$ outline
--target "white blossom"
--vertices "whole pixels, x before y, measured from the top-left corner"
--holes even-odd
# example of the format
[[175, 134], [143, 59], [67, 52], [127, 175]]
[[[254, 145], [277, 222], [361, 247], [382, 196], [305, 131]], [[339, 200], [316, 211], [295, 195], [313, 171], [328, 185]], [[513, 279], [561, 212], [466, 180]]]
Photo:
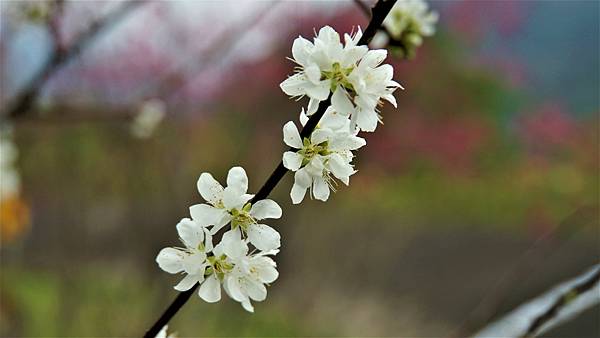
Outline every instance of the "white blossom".
[[136, 137], [141, 139], [148, 138], [152, 135], [160, 123], [166, 115], [166, 105], [161, 99], [152, 99], [146, 101], [142, 104], [138, 113], [133, 120], [131, 127], [131, 133]]
[[[384, 48], [378, 50], [370, 50], [365, 56], [354, 70], [348, 77], [353, 86], [356, 95], [354, 101], [355, 108], [351, 118], [352, 122], [351, 127], [357, 126], [363, 131], [371, 132], [375, 130], [378, 122], [382, 122], [382, 120], [377, 107], [382, 99], [387, 101], [397, 108], [395, 97], [391, 94], [398, 88], [402, 88], [399, 83], [392, 80], [393, 76], [393, 67], [388, 64], [381, 64], [387, 56], [387, 52]], [[334, 107], [345, 106], [349, 104], [347, 96], [342, 97], [334, 94], [331, 101]]]
[[18, 154], [18, 150], [13, 141], [13, 133], [11, 127], [3, 126], [0, 130], [0, 201], [13, 196], [18, 195], [20, 191], [21, 181], [19, 172], [15, 164]]
[[[351, 164], [353, 157], [352, 151], [364, 146], [367, 142], [362, 138], [356, 136], [357, 130], [352, 131], [348, 117], [339, 114], [330, 107], [324, 115], [320, 123], [310, 137], [302, 139], [295, 124], [291, 120], [283, 126], [284, 142], [297, 151], [288, 151], [283, 154], [283, 163], [286, 168], [295, 172], [294, 183], [290, 195], [293, 203], [298, 205], [304, 198], [307, 190], [310, 190], [312, 196], [318, 200], [327, 201], [331, 190], [335, 190], [333, 176], [348, 185], [350, 176], [356, 172]], [[301, 123], [304, 124], [307, 119], [301, 112]]]
[[389, 37], [401, 43], [402, 48], [401, 52], [407, 57], [412, 57], [415, 53], [416, 48], [422, 45], [423, 38], [434, 35], [435, 31], [435, 26], [439, 18], [438, 12], [430, 11], [427, 2], [420, 0], [398, 0], [382, 24], [386, 28], [386, 32], [380, 31], [375, 35], [370, 46], [379, 47], [383, 47], [389, 43]]
[[226, 232], [218, 245], [214, 247], [213, 255], [207, 258], [209, 266], [206, 271], [206, 280], [200, 287], [198, 292], [201, 298], [208, 302], [218, 302], [221, 298], [221, 284], [228, 295], [233, 299], [241, 303], [246, 311], [253, 312], [253, 308], [250, 301], [264, 301], [267, 293], [265, 284], [271, 283], [277, 279], [278, 275], [275, 262], [266, 255], [277, 255], [278, 249], [251, 254], [248, 253], [249, 249], [246, 241], [241, 239], [232, 232]]
[[[398, 0], [392, 8], [390, 12], [384, 21], [383, 24], [393, 38], [400, 39], [403, 33], [405, 33], [409, 30], [420, 36], [432, 36], [435, 32], [435, 26], [439, 18], [438, 12], [430, 11], [428, 4], [423, 0]], [[421, 45], [420, 41], [417, 45]]]
[[259, 301], [266, 300], [267, 292], [265, 284], [273, 283], [278, 277], [278, 272], [276, 269], [276, 263], [267, 255], [274, 255], [278, 253], [278, 250], [265, 251], [254, 254], [248, 254], [248, 247], [245, 242], [233, 235], [227, 238], [225, 236], [222, 242], [224, 247], [218, 246], [214, 249], [217, 256], [220, 251], [227, 256], [233, 267], [224, 274], [223, 282], [223, 286], [227, 294], [233, 299], [241, 303], [244, 309], [250, 312], [255, 311], [250, 300]]
[[308, 111], [309, 115], [315, 112], [319, 102], [327, 99], [330, 92], [344, 85], [343, 79], [356, 63], [369, 49], [365, 46], [355, 45], [362, 34], [360, 30], [353, 38], [346, 33], [345, 38], [346, 46], [342, 45], [339, 34], [332, 27], [326, 26], [321, 28], [313, 43], [300, 36], [294, 42], [292, 48], [293, 61], [298, 64], [297, 73], [282, 82], [280, 86], [285, 93], [294, 97], [307, 95], [310, 99]]
[[156, 258], [156, 261], [161, 269], [172, 274], [185, 273], [186, 275], [174, 288], [179, 291], [185, 291], [190, 289], [197, 283], [202, 283], [205, 279], [205, 270], [209, 265], [207, 259], [207, 255], [212, 249], [212, 237], [207, 228], [188, 218], [184, 218], [176, 226], [179, 237], [184, 246], [183, 248], [173, 248], [169, 247], [161, 250]]
[[227, 187], [223, 188], [209, 173], [202, 173], [197, 183], [198, 191], [209, 204], [197, 204], [190, 207], [190, 213], [193, 219], [204, 226], [212, 226], [210, 233], [214, 234], [231, 221], [232, 228], [231, 232], [239, 237], [243, 236], [248, 238], [255, 247], [260, 250], [272, 250], [280, 247], [280, 235], [276, 230], [257, 221], [271, 218], [276, 219], [281, 217], [283, 211], [275, 201], [268, 199], [261, 200], [252, 204], [248, 202], [254, 195], [247, 194], [248, 180], [245, 170], [240, 167], [235, 167], [229, 170], [227, 178]]
[[352, 116], [352, 127], [357, 126], [362, 131], [374, 131], [380, 118], [375, 107], [379, 103], [381, 98], [390, 101], [389, 97], [399, 84], [392, 80], [393, 68], [388, 65], [380, 66], [387, 54], [384, 50], [375, 50], [369, 51], [367, 47], [357, 45], [362, 35], [360, 28], [353, 37], [345, 33], [343, 45], [338, 33], [329, 26], [324, 26], [319, 32], [313, 43], [301, 37], [295, 40], [292, 48], [293, 60], [298, 64], [297, 73], [282, 82], [280, 86], [285, 93], [293, 97], [301, 97], [305, 95], [310, 98], [307, 111], [308, 116], [313, 114], [317, 109], [319, 103], [327, 98], [331, 92], [331, 105], [336, 112], [343, 115]]

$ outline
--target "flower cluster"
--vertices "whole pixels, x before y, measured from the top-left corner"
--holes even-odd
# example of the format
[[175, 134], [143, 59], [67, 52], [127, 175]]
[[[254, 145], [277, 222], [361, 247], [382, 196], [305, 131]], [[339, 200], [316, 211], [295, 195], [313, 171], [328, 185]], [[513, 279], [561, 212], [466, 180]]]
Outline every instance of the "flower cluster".
[[435, 31], [435, 26], [439, 17], [438, 12], [430, 11], [428, 4], [422, 0], [398, 0], [382, 24], [386, 29], [386, 33], [382, 32], [378, 32], [374, 39], [373, 44], [382, 46], [388, 44], [390, 38], [394, 40], [394, 45], [398, 45], [402, 47], [396, 50], [408, 58], [414, 57], [417, 48], [422, 45], [423, 38], [434, 35]]
[[[382, 64], [387, 55], [386, 50], [372, 50], [358, 44], [362, 35], [360, 27], [355, 35], [345, 34], [343, 44], [339, 34], [329, 26], [321, 28], [313, 43], [299, 36], [294, 42], [292, 49], [294, 60], [298, 65], [297, 72], [280, 84], [284, 92], [294, 97], [309, 96], [308, 108], [300, 113], [300, 124], [304, 127], [322, 102], [330, 99], [330, 104], [323, 113], [317, 125], [308, 136], [304, 136], [291, 120], [283, 126], [283, 140], [291, 149], [283, 154], [283, 166], [296, 174], [290, 195], [294, 205], [303, 202], [307, 192], [315, 199], [326, 201], [339, 180], [348, 186], [351, 175], [357, 173], [353, 165], [354, 151], [366, 145], [366, 140], [358, 136], [359, 131], [373, 132], [381, 121], [379, 110], [383, 100], [397, 106], [392, 92], [401, 87], [393, 78], [392, 65]], [[261, 222], [266, 219], [279, 219], [283, 212], [275, 201], [268, 199], [254, 201], [254, 195], [248, 193], [248, 178], [243, 168], [235, 167], [229, 170], [225, 188], [208, 173], [201, 173], [196, 187], [206, 203], [190, 206], [190, 217], [182, 219], [176, 226], [183, 247], [162, 249], [156, 259], [160, 268], [169, 273], [185, 275], [174, 288], [179, 291], [187, 291], [199, 283], [198, 296], [209, 303], [221, 300], [221, 289], [250, 313], [254, 310], [251, 301], [263, 301], [267, 294], [266, 286], [279, 278], [273, 258], [279, 251], [281, 239], [278, 231]], [[218, 244], [213, 245], [213, 238], [218, 236], [226, 228]]]
[[293, 61], [298, 64], [297, 72], [282, 82], [280, 86], [285, 93], [293, 97], [309, 96], [310, 100], [307, 109], [307, 115], [312, 115], [317, 109], [320, 102], [326, 100], [331, 92], [331, 105], [334, 111], [351, 119], [350, 128], [370, 132], [374, 131], [381, 120], [378, 110], [378, 106], [382, 99], [391, 102], [395, 107], [396, 103], [392, 93], [401, 86], [393, 80], [393, 67], [387, 64], [381, 64], [387, 56], [387, 50], [369, 50], [367, 46], [361, 46], [357, 45], [362, 35], [360, 28], [354, 36], [345, 34], [343, 45], [338, 34], [332, 27], [324, 26], [319, 32], [312, 43], [302, 37], [295, 39], [292, 49]]
[[283, 163], [286, 168], [295, 172], [295, 180], [290, 194], [293, 203], [298, 205], [304, 198], [308, 189], [315, 199], [327, 201], [331, 190], [335, 190], [336, 178], [348, 186], [350, 178], [356, 171], [351, 163], [354, 157], [353, 152], [366, 144], [365, 140], [357, 135], [359, 131], [373, 132], [382, 119], [378, 109], [384, 99], [396, 107], [396, 100], [392, 94], [400, 85], [393, 80], [393, 67], [388, 64], [382, 64], [387, 55], [387, 51], [382, 49], [369, 50], [367, 46], [359, 46], [358, 42], [362, 35], [360, 27], [354, 37], [345, 33], [343, 45], [338, 33], [330, 27], [322, 27], [312, 42], [299, 36], [294, 42], [292, 47], [293, 61], [298, 64], [296, 73], [282, 82], [280, 86], [285, 93], [293, 97], [309, 96], [309, 101], [306, 115], [302, 109], [300, 123], [304, 125], [309, 116], [315, 113], [320, 102], [326, 100], [331, 94], [331, 103], [311, 135], [302, 139], [294, 123], [290, 121], [283, 126], [284, 142], [293, 149], [283, 154]]
[[[179, 248], [168, 247], [161, 250], [156, 259], [160, 268], [171, 274], [184, 273], [184, 277], [174, 288], [179, 291], [186, 291], [192, 288], [195, 284], [200, 283], [198, 294], [206, 302], [218, 302], [221, 298], [221, 286], [231, 298], [241, 303], [247, 311], [253, 312], [251, 301], [263, 301], [266, 297], [267, 291], [265, 285], [276, 280], [278, 276], [275, 263], [269, 256], [277, 254], [280, 246], [280, 235], [276, 230], [257, 221], [272, 218], [281, 218], [282, 211], [278, 204], [272, 200], [266, 199], [251, 203], [252, 195], [247, 193], [248, 181], [245, 170], [239, 166], [229, 170], [225, 188], [208, 173], [202, 173], [197, 183], [198, 192], [208, 203], [197, 204], [190, 207], [190, 218], [184, 218], [176, 226], [180, 239], [185, 247]], [[232, 227], [224, 233], [220, 242], [213, 247], [213, 236], [228, 223]], [[247, 244], [252, 244], [258, 251], [250, 251]]]

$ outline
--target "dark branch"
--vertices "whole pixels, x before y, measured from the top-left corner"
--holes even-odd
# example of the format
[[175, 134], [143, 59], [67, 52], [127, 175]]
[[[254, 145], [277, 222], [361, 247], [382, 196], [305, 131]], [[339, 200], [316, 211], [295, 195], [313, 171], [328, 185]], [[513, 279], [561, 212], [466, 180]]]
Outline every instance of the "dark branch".
[[[360, 45], [367, 45], [371, 40], [381, 25], [383, 21], [397, 0], [389, 0], [387, 1], [379, 0], [372, 10], [372, 17], [370, 22], [358, 43]], [[171, 319], [187, 301], [197, 288], [199, 284], [197, 284], [189, 290], [179, 294], [172, 303], [146, 333], [144, 337], [149, 338], [153, 338]], [[252, 202], [267, 198], [268, 196], [287, 172], [281, 161], [270, 176], [251, 201]], [[330, 104], [330, 97], [326, 100], [321, 102], [316, 112], [310, 118], [302, 130], [300, 134], [302, 138], [310, 136], [314, 130]]]
[[52, 53], [45, 65], [31, 80], [22, 92], [15, 98], [15, 102], [8, 110], [5, 116], [12, 119], [17, 119], [27, 114], [31, 109], [43, 87], [53, 74], [57, 72], [71, 60], [76, 57], [96, 38], [105, 30], [109, 27], [115, 24], [124, 18], [134, 9], [145, 2], [145, 0], [134, 0], [126, 2], [117, 9], [92, 23], [85, 32], [81, 34], [71, 46], [65, 48], [59, 43], [55, 43]]

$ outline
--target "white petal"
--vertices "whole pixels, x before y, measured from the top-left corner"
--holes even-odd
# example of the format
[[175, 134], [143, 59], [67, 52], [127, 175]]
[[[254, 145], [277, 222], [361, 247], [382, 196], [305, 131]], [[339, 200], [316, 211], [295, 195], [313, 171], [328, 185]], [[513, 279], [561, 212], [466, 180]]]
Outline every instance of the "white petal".
[[222, 223], [223, 218], [225, 218], [229, 215], [225, 209], [221, 209], [205, 204], [197, 204], [189, 207], [191, 218], [201, 226], [216, 225]]
[[374, 132], [377, 126], [378, 120], [377, 114], [373, 111], [360, 111], [356, 116], [356, 123], [360, 130], [367, 132]]
[[294, 176], [295, 180], [290, 194], [293, 204], [297, 204], [301, 202], [304, 198], [306, 191], [310, 186], [312, 182], [311, 178], [306, 169], [303, 168], [297, 171]]
[[179, 237], [188, 248], [197, 249], [200, 244], [204, 241], [204, 229], [199, 223], [195, 222], [188, 218], [183, 218], [176, 226]]
[[246, 301], [241, 302], [242, 307], [247, 311], [253, 313], [254, 311], [254, 309], [249, 299], [245, 300]]
[[261, 282], [266, 283], [271, 283], [275, 281], [278, 278], [279, 274], [275, 267], [273, 266], [261, 266], [258, 271], [259, 271], [259, 275]]
[[306, 95], [310, 97], [311, 98], [316, 99], [322, 101], [327, 99], [329, 95], [330, 90], [331, 82], [328, 78], [327, 80], [320, 81], [316, 84], [314, 84], [311, 86], [306, 86], [305, 91], [306, 91]]
[[312, 64], [304, 69], [304, 71], [307, 77], [312, 83], [317, 84], [319, 83], [321, 76], [321, 72], [319, 68], [316, 64]]
[[212, 235], [208, 229], [206, 228], [203, 229], [204, 233], [205, 239], [204, 243], [205, 247], [204, 251], [207, 253], [212, 251], [213, 250], [213, 246]]
[[283, 128], [283, 132], [284, 140], [285, 144], [293, 148], [300, 149], [301, 149], [303, 145], [302, 142], [300, 135], [297, 128], [293, 122], [291, 121], [290, 121], [285, 124]]
[[295, 61], [299, 64], [303, 66], [307, 64], [309, 58], [310, 50], [314, 47], [312, 43], [302, 37], [299, 37], [294, 40], [292, 47], [292, 55]]
[[258, 249], [262, 251], [267, 251], [277, 249], [281, 246], [280, 241], [280, 234], [274, 229], [266, 225], [262, 224], [253, 224], [248, 227], [247, 232], [248, 238], [253, 245]]
[[301, 203], [305, 196], [307, 191], [308, 187], [302, 187], [294, 182], [290, 194], [293, 204], [297, 204]]
[[319, 126], [322, 126], [324, 128], [328, 128], [334, 130], [340, 129], [347, 126], [349, 123], [349, 119], [348, 115], [344, 115], [333, 110], [331, 106], [327, 108], [327, 109], [321, 120], [319, 122]]
[[206, 257], [207, 257], [205, 253], [200, 251], [196, 251], [192, 254], [189, 254], [184, 257], [182, 261], [182, 265], [186, 273], [193, 275], [203, 273], [206, 266]]
[[156, 257], [156, 261], [160, 268], [166, 272], [173, 274], [183, 271], [183, 266], [182, 262], [185, 255], [182, 251], [174, 248], [163, 248]]
[[361, 67], [366, 66], [372, 68], [374, 68], [378, 66], [384, 61], [387, 56], [387, 50], [385, 49], [374, 49], [376, 50], [372, 50], [368, 51], [361, 61], [360, 64]]
[[236, 187], [232, 187], [228, 186], [224, 191], [223, 196], [223, 204], [227, 210], [237, 209], [241, 209], [252, 197], [253, 195], [245, 194], [240, 190]]
[[280, 84], [280, 88], [284, 91], [284, 93], [293, 97], [296, 96], [306, 95], [305, 87], [310, 84], [307, 80], [304, 75], [299, 73], [300, 74], [295, 74], [289, 77]]
[[[309, 119], [306, 113], [305, 112], [303, 107], [302, 109], [299, 116], [299, 120], [302, 126], [303, 126], [307, 123]], [[312, 98], [309, 103], [309, 107], [310, 106], [310, 102], [313, 102]], [[317, 105], [318, 103], [320, 101], [317, 101]]]
[[397, 108], [397, 104], [396, 99], [392, 94], [387, 94], [383, 96], [382, 95], [382, 100], [383, 99], [389, 102], [396, 108]]
[[329, 197], [330, 193], [329, 187], [323, 178], [316, 178], [313, 183], [312, 193], [315, 198], [322, 201], [326, 201]]
[[240, 282], [240, 279], [236, 276], [232, 276], [225, 279], [226, 290], [231, 298], [239, 302], [241, 302], [245, 300], [248, 300], [248, 297], [244, 291]]
[[314, 144], [320, 144], [324, 142], [329, 140], [332, 134], [332, 132], [328, 129], [316, 129], [311, 135], [311, 143]]
[[204, 277], [202, 272], [202, 274], [190, 275], [189, 274], [180, 281], [174, 288], [175, 290], [180, 291], [186, 291], [190, 289], [197, 283], [203, 281]]
[[221, 197], [223, 190], [223, 188], [220, 183], [216, 181], [210, 173], [202, 173], [199, 178], [197, 182], [197, 188], [201, 196], [207, 201], [214, 205], [217, 204]]
[[250, 279], [246, 285], [246, 291], [250, 299], [257, 301], [262, 301], [266, 299], [267, 293], [266, 287], [261, 283], [251, 280]]
[[212, 303], [219, 301], [221, 298], [221, 292], [220, 283], [215, 274], [210, 275], [202, 284], [199, 289], [198, 294], [201, 298], [207, 302]]
[[300, 168], [302, 163], [303, 157], [296, 152], [290, 151], [286, 151], [283, 155], [283, 163], [285, 168], [292, 171], [296, 171]]
[[328, 164], [334, 176], [339, 179], [342, 179], [351, 175], [355, 172], [352, 166], [346, 161], [338, 154], [332, 154], [329, 158]]
[[349, 115], [353, 113], [355, 109], [353, 105], [348, 96], [347, 92], [342, 88], [339, 85], [333, 94], [331, 100], [333, 109], [337, 112], [343, 115]]
[[214, 235], [215, 234], [226, 225], [230, 222], [232, 218], [231, 215], [224, 209], [220, 209], [224, 211], [223, 212], [222, 216], [214, 225], [210, 230], [210, 234]]
[[269, 218], [276, 219], [280, 218], [282, 214], [282, 210], [280, 206], [274, 201], [269, 199], [265, 199], [259, 201], [252, 205], [252, 207], [250, 211], [250, 215], [259, 220]]
[[242, 257], [246, 255], [248, 251], [248, 247], [246, 243], [241, 239], [241, 233], [239, 227], [228, 231], [223, 234], [222, 240], [219, 245], [222, 245], [222, 249], [224, 254], [233, 259], [237, 259]]
[[[318, 109], [319, 103], [320, 105], [321, 100], [319, 100], [311, 98], [308, 105], [306, 115], [308, 115], [309, 116], [314, 114]], [[308, 120], [307, 118], [306, 121], [306, 122], [302, 122], [302, 116], [300, 120], [303, 126], [305, 125]]]
[[229, 170], [227, 178], [227, 186], [235, 188], [236, 190], [240, 190], [244, 195], [247, 191], [248, 187], [248, 178], [244, 169], [238, 166], [239, 167], [234, 167]]

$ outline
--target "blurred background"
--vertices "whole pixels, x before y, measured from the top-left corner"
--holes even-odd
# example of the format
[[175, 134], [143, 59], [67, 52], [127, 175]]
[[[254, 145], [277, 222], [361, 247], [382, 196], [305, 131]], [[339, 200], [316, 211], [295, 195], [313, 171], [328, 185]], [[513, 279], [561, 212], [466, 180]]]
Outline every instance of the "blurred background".
[[[271, 195], [284, 209], [284, 218], [271, 223], [282, 233], [282, 251], [276, 258], [281, 273], [265, 302], [256, 304], [256, 314], [249, 314], [229, 298], [211, 305], [194, 296], [169, 326], [181, 336], [466, 336], [518, 305], [597, 263], [600, 257], [599, 222], [599, 3], [595, 1], [501, 1], [430, 1], [441, 17], [435, 37], [427, 38], [412, 61], [388, 57], [404, 90], [397, 92], [398, 110], [386, 104], [378, 133], [364, 135], [369, 145], [359, 151], [355, 167], [360, 171], [326, 203], [308, 200], [294, 207], [289, 199], [292, 177], [288, 174]], [[230, 166], [243, 165], [250, 176], [250, 191], [256, 191], [279, 161], [284, 148], [280, 127], [289, 120], [296, 120], [303, 101], [290, 100], [277, 86], [293, 69], [290, 46], [297, 35], [312, 37], [314, 30], [328, 24], [344, 33], [369, 21], [354, 2], [244, 2], [180, 1], [127, 3], [115, 1], [30, 2], [1, 0], [1, 101], [4, 114], [18, 102], [28, 102], [27, 112], [2, 120], [2, 154], [0, 334], [6, 336], [141, 336], [177, 294], [172, 288], [178, 279], [161, 271], [153, 260], [161, 248], [179, 244], [174, 224], [188, 215], [188, 206], [202, 201], [194, 184], [204, 170], [223, 181]], [[599, 306], [547, 336], [599, 336]]]

